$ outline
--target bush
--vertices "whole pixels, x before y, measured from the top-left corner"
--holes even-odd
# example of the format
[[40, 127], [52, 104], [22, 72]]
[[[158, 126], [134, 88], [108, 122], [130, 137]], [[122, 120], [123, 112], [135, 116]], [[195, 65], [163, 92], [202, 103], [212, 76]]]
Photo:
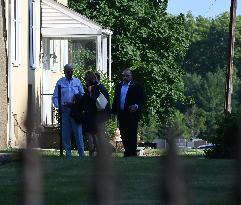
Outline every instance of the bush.
[[220, 122], [217, 131], [216, 129], [216, 134], [211, 142], [215, 145], [214, 148], [206, 150], [205, 153], [206, 157], [211, 158], [234, 158], [237, 156], [238, 152], [238, 146], [240, 142], [239, 138], [240, 134], [241, 122], [240, 112], [236, 112], [238, 113], [233, 113], [223, 118], [221, 122]]

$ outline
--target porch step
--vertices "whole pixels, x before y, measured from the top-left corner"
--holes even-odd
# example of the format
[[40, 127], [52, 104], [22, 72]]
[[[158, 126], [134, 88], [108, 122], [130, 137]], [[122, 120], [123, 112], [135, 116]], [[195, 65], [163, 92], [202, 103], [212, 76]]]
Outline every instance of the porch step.
[[39, 132], [37, 136], [38, 146], [39, 148], [48, 149], [59, 149], [59, 131], [57, 127], [43, 127], [40, 132]]

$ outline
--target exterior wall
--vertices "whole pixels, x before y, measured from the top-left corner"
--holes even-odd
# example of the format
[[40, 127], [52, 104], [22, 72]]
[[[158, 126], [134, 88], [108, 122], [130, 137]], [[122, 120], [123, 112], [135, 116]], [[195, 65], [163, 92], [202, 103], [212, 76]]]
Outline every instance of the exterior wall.
[[28, 56], [28, 44], [29, 40], [28, 33], [28, 2], [28, 0], [21, 1], [21, 9], [22, 7], [21, 16], [21, 48], [20, 57], [21, 61], [20, 65], [11, 67], [11, 82], [9, 82], [9, 86], [11, 86], [11, 90], [12, 114], [14, 118], [13, 136], [12, 141], [12, 146], [23, 147], [26, 145], [26, 135], [25, 131], [27, 130], [26, 125], [28, 106], [28, 86], [29, 82], [28, 75], [29, 65]]
[[[38, 57], [41, 52], [41, 46], [42, 44], [40, 36], [41, 29], [40, 18], [41, 14], [39, 10], [41, 1], [40, 0], [36, 1], [36, 23], [37, 27], [36, 34], [36, 52], [37, 56], [36, 63], [36, 68], [32, 70], [29, 66], [29, 61], [28, 38], [29, 34], [28, 27], [28, 1], [24, 0], [22, 3], [22, 42], [27, 42], [22, 44], [21, 53], [21, 59], [22, 61], [20, 66], [14, 67], [12, 69], [12, 109], [12, 113], [14, 117], [13, 131], [12, 144], [13, 147], [25, 147], [27, 138], [25, 131], [30, 127], [34, 129], [38, 129], [41, 124], [41, 103], [42, 83], [43, 68], [42, 59]], [[53, 92], [56, 81], [62, 76], [62, 71], [55, 73], [51, 73], [51, 80], [50, 87]], [[67, 1], [62, 1], [61, 3], [67, 5]]]
[[5, 22], [4, 16], [4, 12], [2, 12], [2, 6], [0, 3], [0, 52], [0, 78], [0, 92], [1, 96], [0, 101], [0, 114], [1, 112], [0, 119], [0, 149], [8, 147], [7, 146], [7, 80], [6, 76], [7, 72], [7, 64], [6, 47], [4, 37], [3, 30], [5, 30], [4, 25], [4, 20]]

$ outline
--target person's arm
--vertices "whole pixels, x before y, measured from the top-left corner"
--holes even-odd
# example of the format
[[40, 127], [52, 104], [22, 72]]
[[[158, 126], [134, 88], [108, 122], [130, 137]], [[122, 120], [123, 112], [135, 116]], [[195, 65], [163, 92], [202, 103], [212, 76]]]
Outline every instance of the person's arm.
[[106, 88], [103, 84], [99, 84], [98, 87], [99, 85], [99, 90], [105, 97], [108, 101], [109, 103], [109, 94]]
[[134, 112], [141, 108], [145, 103], [146, 102], [146, 98], [144, 90], [142, 86], [137, 84], [136, 83], [136, 87], [135, 89], [136, 93], [136, 97], [135, 104], [129, 106], [130, 110], [130, 112]]
[[52, 101], [55, 107], [58, 108], [59, 107], [58, 102], [58, 87], [59, 83], [58, 82], [60, 81], [58, 81], [55, 86], [54, 92], [52, 97]]
[[145, 94], [144, 89], [141, 85], [138, 85], [137, 93], [138, 103], [138, 107], [140, 107], [140, 108], [145, 104], [147, 99]]

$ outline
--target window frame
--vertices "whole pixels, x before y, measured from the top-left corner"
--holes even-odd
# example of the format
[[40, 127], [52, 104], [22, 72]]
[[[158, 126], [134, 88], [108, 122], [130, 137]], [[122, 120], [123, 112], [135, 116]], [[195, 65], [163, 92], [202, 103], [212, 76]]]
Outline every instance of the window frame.
[[36, 4], [35, 0], [31, 0], [30, 2], [29, 0], [29, 62], [31, 69], [36, 69], [36, 61], [37, 57], [36, 50], [36, 31], [37, 27], [36, 26]]
[[12, 0], [11, 7], [11, 54], [12, 64], [16, 66], [19, 66], [21, 63], [20, 52], [21, 54], [21, 1], [17, 0]]

